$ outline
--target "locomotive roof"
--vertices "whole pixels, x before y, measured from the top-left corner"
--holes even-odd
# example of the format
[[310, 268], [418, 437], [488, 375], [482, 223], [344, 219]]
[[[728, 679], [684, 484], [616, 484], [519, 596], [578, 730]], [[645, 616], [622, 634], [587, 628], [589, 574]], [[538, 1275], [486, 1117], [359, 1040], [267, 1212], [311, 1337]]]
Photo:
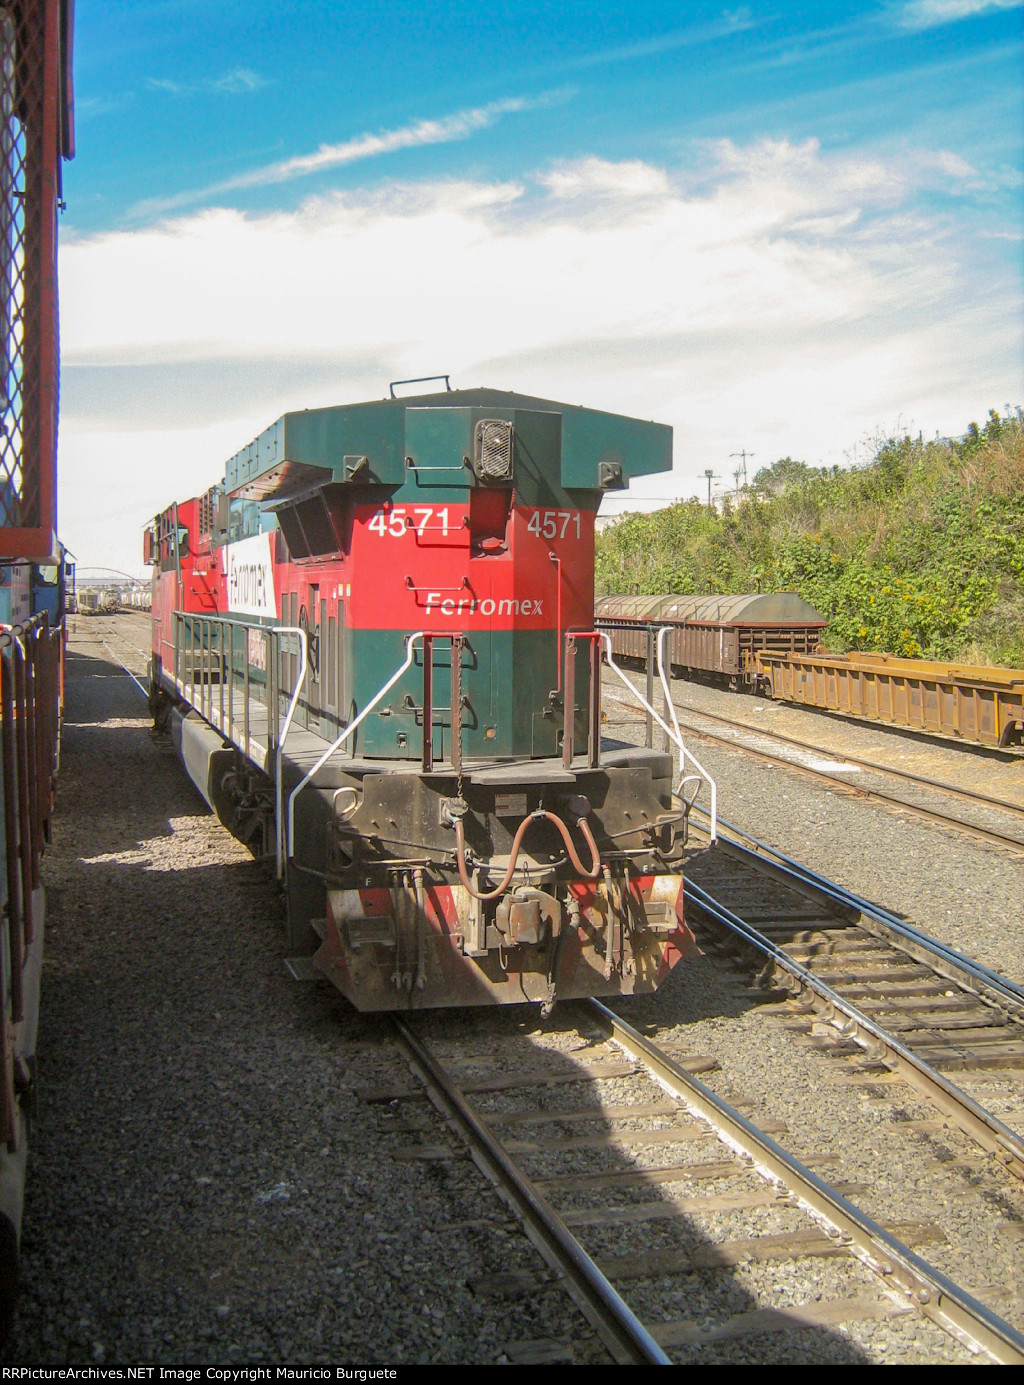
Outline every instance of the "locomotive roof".
[[827, 625], [827, 620], [795, 592], [765, 593], [735, 595], [688, 595], [670, 594], [650, 596], [609, 596], [598, 599], [595, 604], [596, 618], [627, 619], [639, 621], [657, 621], [762, 625]]
[[[672, 429], [665, 425], [514, 392], [478, 387], [286, 413], [226, 463], [226, 490], [259, 499], [329, 482], [399, 485], [407, 478], [407, 465], [457, 472], [451, 461], [472, 451], [473, 426], [481, 419], [497, 417], [512, 423], [518, 439], [547, 465], [558, 467], [560, 484], [568, 489], [621, 489], [633, 477], [672, 469]], [[469, 472], [445, 484], [472, 485]]]

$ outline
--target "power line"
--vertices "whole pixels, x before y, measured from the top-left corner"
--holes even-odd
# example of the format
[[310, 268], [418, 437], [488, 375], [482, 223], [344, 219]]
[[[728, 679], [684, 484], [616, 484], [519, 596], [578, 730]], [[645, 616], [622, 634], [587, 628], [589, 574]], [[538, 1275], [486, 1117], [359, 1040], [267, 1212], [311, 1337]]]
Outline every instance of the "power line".
[[[745, 449], [741, 449], [743, 450], [730, 454], [730, 457], [740, 457], [742, 460], [742, 472], [744, 488], [747, 484], [747, 467], [746, 462], [748, 456], [752, 457], [757, 454], [751, 451], [749, 452]], [[734, 474], [738, 489], [738, 481], [740, 473], [740, 468]]]

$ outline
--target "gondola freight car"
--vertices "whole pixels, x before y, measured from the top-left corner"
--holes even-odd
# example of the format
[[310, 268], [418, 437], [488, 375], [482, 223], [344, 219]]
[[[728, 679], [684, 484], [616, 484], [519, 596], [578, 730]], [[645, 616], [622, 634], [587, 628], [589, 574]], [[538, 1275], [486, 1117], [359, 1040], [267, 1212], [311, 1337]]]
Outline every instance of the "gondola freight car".
[[729, 688], [754, 687], [760, 672], [756, 655], [761, 651], [779, 655], [812, 653], [818, 647], [826, 619], [795, 593], [716, 595], [605, 596], [595, 603], [595, 623], [609, 633], [615, 655], [647, 662], [650, 637], [661, 627], [669, 627], [666, 656], [674, 671], [684, 675], [704, 674], [727, 680]]
[[201, 497], [177, 501], [156, 518], [144, 545], [153, 576], [152, 706], [158, 723], [168, 726], [191, 777], [222, 820], [257, 849], [274, 850], [286, 886], [290, 964], [296, 975], [322, 972], [362, 1009], [503, 1003], [652, 990], [693, 943], [683, 921], [681, 858], [688, 811], [673, 782], [673, 760], [659, 751], [601, 744], [601, 639], [593, 624], [594, 517], [603, 493], [671, 465], [670, 428], [542, 399], [480, 389], [289, 413], [228, 462], [223, 478]]

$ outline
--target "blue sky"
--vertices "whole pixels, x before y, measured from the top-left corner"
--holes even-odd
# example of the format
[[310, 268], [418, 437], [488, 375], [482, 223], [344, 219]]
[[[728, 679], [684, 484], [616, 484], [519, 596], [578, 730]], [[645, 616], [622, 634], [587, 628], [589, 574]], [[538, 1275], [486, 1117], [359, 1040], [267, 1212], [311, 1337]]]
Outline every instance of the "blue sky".
[[709, 465], [729, 484], [730, 452], [752, 448], [756, 467], [786, 453], [814, 463], [862, 456], [870, 438], [901, 426], [948, 434], [1003, 403], [1021, 403], [1022, 55], [1020, 4], [957, 0], [840, 4], [391, 3], [198, 3], [194, 0], [78, 0], [75, 38], [76, 158], [65, 170], [62, 267], [64, 365], [60, 526], [82, 562], [137, 568], [138, 529], [157, 508], [211, 484], [226, 457], [285, 409], [380, 396], [391, 378], [451, 370], [456, 385], [490, 384], [658, 418], [676, 427], [676, 473], [640, 488], [648, 497], [697, 493]]

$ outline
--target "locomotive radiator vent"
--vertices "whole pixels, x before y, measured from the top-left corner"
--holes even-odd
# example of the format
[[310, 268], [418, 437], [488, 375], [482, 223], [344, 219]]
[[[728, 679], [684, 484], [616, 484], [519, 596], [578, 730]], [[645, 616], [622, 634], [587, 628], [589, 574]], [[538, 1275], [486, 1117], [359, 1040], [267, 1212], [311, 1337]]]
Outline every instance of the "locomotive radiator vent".
[[496, 481], [507, 481], [512, 479], [513, 461], [513, 424], [504, 420], [482, 419], [476, 423], [474, 435], [474, 470], [481, 479]]

